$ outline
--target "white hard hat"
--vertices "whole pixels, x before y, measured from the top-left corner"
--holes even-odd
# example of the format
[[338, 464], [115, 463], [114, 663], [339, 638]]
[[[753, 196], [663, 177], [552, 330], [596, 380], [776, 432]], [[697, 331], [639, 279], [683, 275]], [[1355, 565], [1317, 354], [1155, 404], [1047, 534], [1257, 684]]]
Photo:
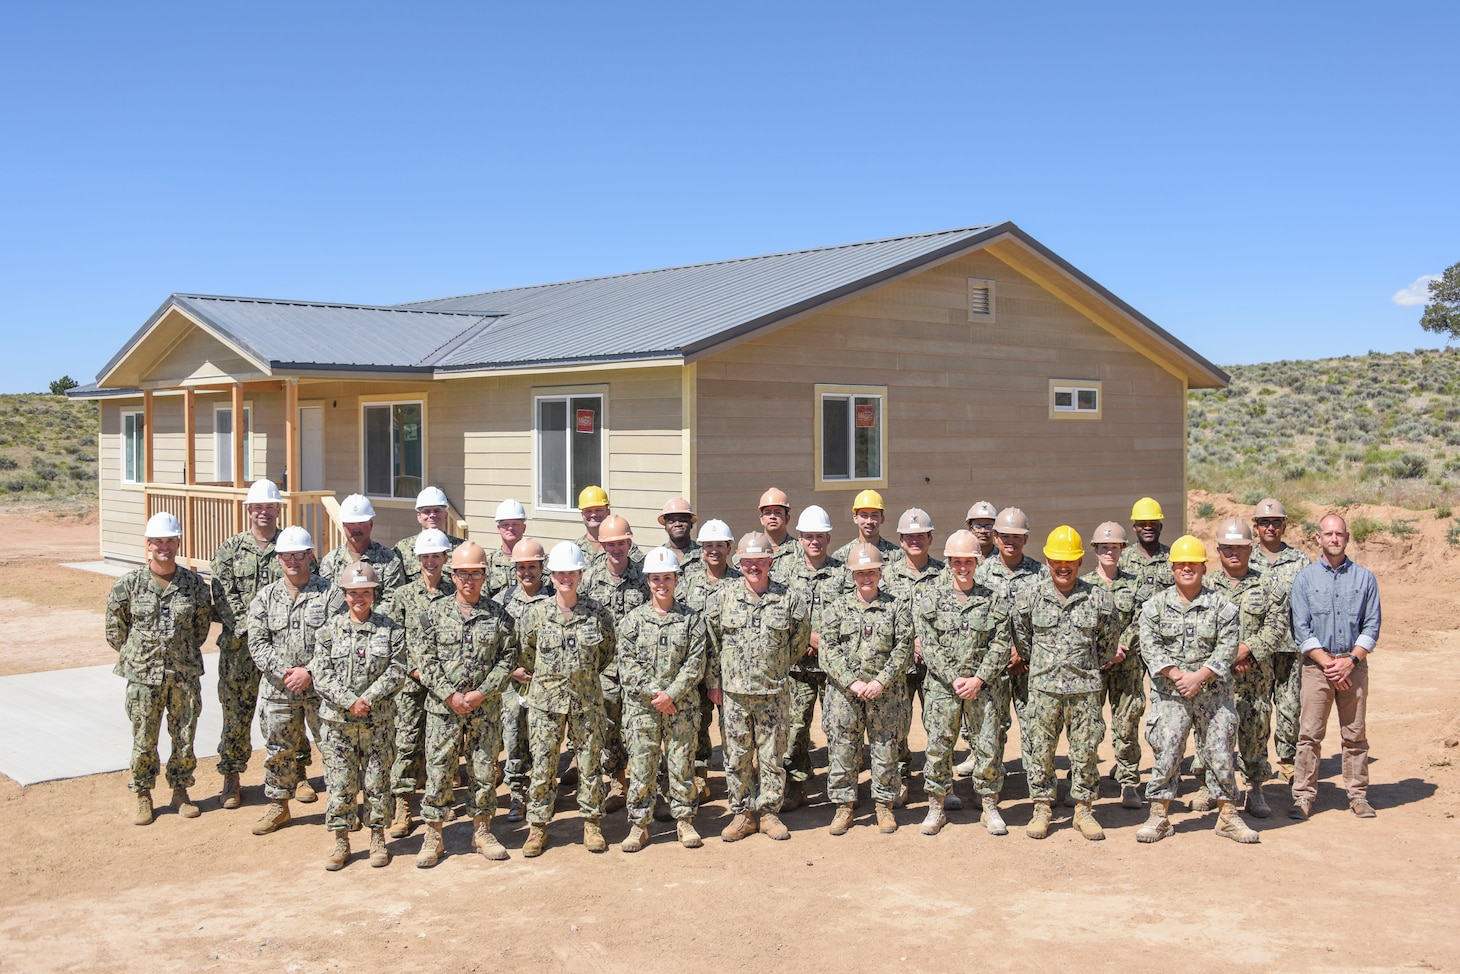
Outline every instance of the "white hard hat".
[[451, 550], [449, 539], [445, 533], [437, 529], [425, 529], [417, 537], [414, 548], [415, 555], [447, 552]]
[[555, 545], [550, 554], [547, 563], [546, 568], [549, 573], [557, 572], [582, 571], [585, 567], [585, 562], [582, 550], [574, 541], [564, 541]]
[[727, 523], [719, 519], [709, 519], [702, 524], [697, 536], [697, 541], [702, 544], [706, 542], [734, 542], [734, 537]]
[[144, 533], [145, 538], [154, 538], [182, 537], [182, 528], [176, 516], [169, 512], [162, 511], [152, 515], [147, 522]]
[[500, 503], [496, 510], [495, 521], [512, 520], [526, 520], [526, 513], [522, 504], [514, 499], [508, 498]]
[[272, 503], [282, 503], [282, 498], [279, 490], [275, 483], [267, 479], [260, 479], [251, 484], [245, 499], [245, 505]]
[[414, 508], [418, 510], [429, 507], [448, 507], [449, 503], [447, 497], [439, 487], [433, 486], [428, 486], [418, 493]]
[[798, 520], [796, 528], [797, 532], [828, 533], [832, 532], [832, 525], [828, 514], [825, 509], [817, 505], [811, 505], [804, 508]]
[[314, 546], [312, 539], [308, 531], [301, 526], [295, 525], [284, 528], [279, 534], [275, 544], [275, 553], [286, 553], [313, 550]]
[[666, 547], [661, 546], [653, 549], [646, 555], [641, 569], [644, 574], [667, 573], [678, 573], [680, 569], [679, 560], [676, 554]]
[[373, 520], [375, 516], [375, 511], [369, 499], [359, 494], [350, 494], [341, 505], [341, 514], [340, 519], [342, 523], [358, 523]]

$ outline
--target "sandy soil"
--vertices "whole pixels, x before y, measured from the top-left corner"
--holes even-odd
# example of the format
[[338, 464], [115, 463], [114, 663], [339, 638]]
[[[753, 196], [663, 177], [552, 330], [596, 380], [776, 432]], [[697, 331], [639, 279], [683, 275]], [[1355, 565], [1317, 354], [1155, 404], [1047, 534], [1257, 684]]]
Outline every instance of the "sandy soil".
[[[526, 828], [495, 822], [513, 859], [495, 864], [469, 854], [469, 822], [447, 826], [448, 857], [433, 871], [412, 868], [421, 834], [390, 843], [396, 860], [375, 871], [358, 855], [342, 873], [324, 872], [323, 804], [296, 806], [296, 823], [269, 837], [248, 834], [262, 800], [259, 755], [246, 776], [246, 808], [221, 811], [212, 761], [199, 769], [202, 818], [185, 822], [167, 808], [150, 828], [133, 827], [122, 773], [22, 787], [1, 778], [0, 970], [490, 970], [826, 969], [921, 970], [956, 967], [1041, 971], [1060, 968], [1222, 970], [1251, 965], [1289, 970], [1460, 968], [1460, 843], [1456, 826], [1460, 693], [1445, 677], [1460, 643], [1452, 623], [1460, 604], [1456, 552], [1443, 541], [1448, 522], [1419, 520], [1417, 536], [1361, 547], [1354, 555], [1379, 570], [1385, 601], [1385, 636], [1372, 675], [1373, 800], [1380, 817], [1361, 823], [1345, 809], [1334, 756], [1324, 761], [1318, 814], [1308, 823], [1290, 822], [1286, 786], [1271, 787], [1276, 817], [1257, 823], [1263, 843], [1242, 847], [1210, 834], [1215, 814], [1180, 813], [1175, 838], [1148, 848], [1133, 840], [1143, 812], [1120, 810], [1109, 781], [1097, 810], [1110, 838], [1089, 844], [1069, 828], [1069, 809], [1059, 809], [1051, 838], [1037, 843], [1021, 834], [1030, 810], [1021, 774], [1012, 775], [1004, 797], [1011, 835], [991, 838], [965, 810], [936, 838], [917, 833], [924, 810], [919, 777], [898, 834], [882, 836], [870, 825], [865, 790], [859, 827], [840, 839], [825, 833], [833, 810], [823, 801], [786, 816], [792, 841], [708, 842], [703, 850], [681, 850], [661, 823], [649, 848], [631, 857], [616, 848], [628, 829], [620, 813], [605, 825], [612, 848], [600, 857], [583, 852], [577, 814], [563, 801], [542, 859], [520, 857]], [[35, 596], [11, 583], [68, 543], [95, 548], [95, 525], [50, 522], [28, 552], [13, 539], [24, 530], [0, 515], [2, 617]], [[105, 655], [98, 613], [102, 584], [90, 591], [92, 618], [50, 665]], [[698, 821], [707, 837], [727, 822], [719, 774], [714, 798]], [[81, 595], [64, 612], [87, 611]]]

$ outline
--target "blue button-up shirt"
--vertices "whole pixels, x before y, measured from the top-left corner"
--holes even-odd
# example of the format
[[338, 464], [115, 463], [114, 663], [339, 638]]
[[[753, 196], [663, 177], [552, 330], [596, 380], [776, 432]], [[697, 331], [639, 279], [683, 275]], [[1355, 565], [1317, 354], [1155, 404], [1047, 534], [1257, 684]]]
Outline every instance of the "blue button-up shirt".
[[1292, 629], [1302, 654], [1321, 648], [1330, 653], [1343, 653], [1357, 647], [1373, 653], [1381, 630], [1381, 611], [1379, 589], [1373, 573], [1347, 558], [1337, 569], [1321, 558], [1301, 570], [1294, 580], [1291, 597]]

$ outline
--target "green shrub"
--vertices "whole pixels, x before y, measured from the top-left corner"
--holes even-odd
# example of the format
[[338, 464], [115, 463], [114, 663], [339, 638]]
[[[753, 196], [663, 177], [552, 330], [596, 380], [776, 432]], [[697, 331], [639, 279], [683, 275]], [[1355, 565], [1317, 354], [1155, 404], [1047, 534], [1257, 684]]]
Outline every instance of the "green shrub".
[[1389, 463], [1387, 467], [1390, 474], [1398, 479], [1419, 479], [1427, 475], [1429, 464], [1427, 459], [1419, 455], [1407, 453]]
[[1452, 515], [1452, 508], [1447, 504], [1440, 504], [1435, 509], [1435, 515], [1436, 519], [1449, 519]]
[[13, 457], [7, 456], [0, 456], [0, 470], [8, 471], [17, 469], [20, 465]]
[[1460, 547], [1460, 523], [1456, 523], [1451, 525], [1446, 534], [1446, 541], [1452, 547]]
[[1389, 523], [1387, 528], [1388, 532], [1397, 537], [1406, 537], [1414, 535], [1418, 533], [1418, 529], [1414, 526], [1415, 521], [1407, 519], [1397, 519]]
[[1384, 530], [1385, 526], [1381, 522], [1366, 515], [1357, 515], [1349, 521], [1349, 529], [1350, 535], [1355, 542], [1362, 543], [1372, 536]]
[[1195, 514], [1198, 519], [1206, 519], [1212, 517], [1215, 512], [1215, 505], [1211, 502], [1202, 502], [1196, 509]]

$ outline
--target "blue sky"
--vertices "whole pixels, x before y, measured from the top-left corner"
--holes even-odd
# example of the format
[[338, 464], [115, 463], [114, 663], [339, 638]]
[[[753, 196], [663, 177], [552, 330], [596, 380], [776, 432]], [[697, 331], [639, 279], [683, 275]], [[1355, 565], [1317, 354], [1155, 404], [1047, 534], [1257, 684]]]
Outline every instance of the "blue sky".
[[933, 3], [543, 4], [36, 4], [3, 0], [0, 36], [0, 248], [1, 392], [35, 391], [64, 373], [86, 382], [172, 291], [380, 304], [1011, 220], [1215, 362], [1226, 364], [1440, 346], [1394, 293], [1460, 260], [1454, 36], [1460, 35], [1460, 6], [1452, 4], [1031, 4]]

